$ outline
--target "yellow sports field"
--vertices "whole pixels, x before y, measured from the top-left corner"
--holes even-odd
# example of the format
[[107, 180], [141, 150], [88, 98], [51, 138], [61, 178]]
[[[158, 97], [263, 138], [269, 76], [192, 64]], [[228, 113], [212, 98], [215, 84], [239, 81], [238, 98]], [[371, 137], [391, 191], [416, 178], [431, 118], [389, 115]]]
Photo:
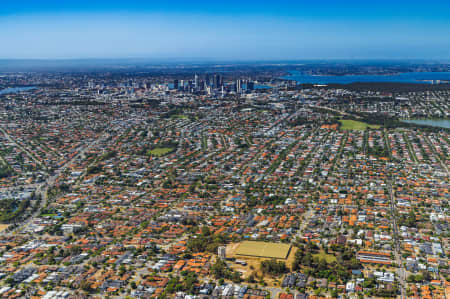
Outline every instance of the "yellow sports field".
[[0, 232], [1, 232], [7, 228], [8, 228], [9, 225], [5, 224], [0, 224]]
[[291, 244], [276, 243], [253, 241], [242, 241], [239, 245], [235, 252], [236, 255], [245, 256], [258, 257], [267, 258], [286, 259], [288, 256], [291, 249]]

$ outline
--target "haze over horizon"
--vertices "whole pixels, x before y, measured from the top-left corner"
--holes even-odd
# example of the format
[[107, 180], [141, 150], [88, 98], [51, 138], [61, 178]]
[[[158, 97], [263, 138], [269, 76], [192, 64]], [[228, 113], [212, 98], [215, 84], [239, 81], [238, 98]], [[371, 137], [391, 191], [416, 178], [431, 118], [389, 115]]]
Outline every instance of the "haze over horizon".
[[0, 35], [2, 39], [0, 59], [44, 59], [111, 58], [192, 59], [221, 60], [290, 60], [313, 59], [450, 59], [450, 3], [446, 1], [430, 1], [425, 4], [421, 1], [398, 1], [394, 3], [384, 0], [368, 4], [357, 1], [323, 1], [317, 4], [306, 1], [228, 1], [224, 4], [216, 1], [203, 1], [187, 2], [175, 0], [168, 3], [148, 1], [66, 1], [62, 3], [53, 0], [4, 2], [0, 11]]

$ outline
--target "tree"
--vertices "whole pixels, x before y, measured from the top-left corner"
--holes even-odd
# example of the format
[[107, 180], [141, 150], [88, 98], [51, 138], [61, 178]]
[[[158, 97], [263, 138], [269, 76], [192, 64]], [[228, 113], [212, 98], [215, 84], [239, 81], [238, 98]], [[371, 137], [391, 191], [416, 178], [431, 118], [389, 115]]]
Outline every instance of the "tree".
[[185, 290], [189, 292], [189, 293], [193, 293], [195, 285], [198, 281], [197, 276], [197, 274], [191, 272], [185, 277], [184, 282], [184, 286]]
[[81, 289], [87, 292], [91, 292], [92, 291], [91, 284], [91, 283], [85, 280], [83, 280], [82, 282], [81, 280], [80, 287]]
[[217, 259], [215, 264], [212, 266], [211, 271], [213, 275], [214, 275], [216, 279], [225, 278], [226, 278], [226, 274], [227, 268], [226, 263], [221, 259]]
[[252, 273], [248, 276], [247, 281], [249, 283], [254, 283], [256, 282], [254, 273]]
[[240, 273], [228, 268], [225, 262], [221, 259], [217, 259], [215, 264], [213, 265], [211, 269], [211, 273], [213, 274], [216, 279], [227, 279], [231, 280], [236, 283], [238, 283], [242, 281], [241, 275]]
[[285, 263], [281, 261], [277, 261], [274, 259], [270, 259], [272, 260], [266, 260], [261, 262], [261, 269], [263, 273], [265, 273], [273, 275], [279, 275], [288, 272], [288, 268], [287, 268]]

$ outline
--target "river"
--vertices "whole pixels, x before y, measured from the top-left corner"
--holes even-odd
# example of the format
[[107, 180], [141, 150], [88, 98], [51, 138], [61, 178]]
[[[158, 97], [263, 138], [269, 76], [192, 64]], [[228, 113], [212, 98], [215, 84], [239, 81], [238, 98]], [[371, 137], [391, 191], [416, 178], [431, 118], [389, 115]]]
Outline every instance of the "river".
[[342, 76], [320, 75], [309, 75], [296, 71], [291, 71], [290, 75], [282, 77], [283, 79], [294, 80], [301, 84], [302, 83], [329, 84], [333, 83], [342, 84], [347, 84], [357, 82], [388, 82], [411, 83], [426, 83], [430, 84], [439, 81], [442, 83], [450, 83], [450, 72], [414, 72], [386, 75], [346, 75]]
[[28, 87], [14, 87], [8, 88], [1, 90], [0, 91], [0, 95], [15, 93], [20, 93], [18, 92], [25, 91], [35, 89], [36, 89], [36, 87], [30, 86]]
[[400, 121], [407, 123], [411, 123], [421, 125], [425, 125], [429, 126], [446, 128], [450, 128], [450, 120], [446, 119], [409, 119]]

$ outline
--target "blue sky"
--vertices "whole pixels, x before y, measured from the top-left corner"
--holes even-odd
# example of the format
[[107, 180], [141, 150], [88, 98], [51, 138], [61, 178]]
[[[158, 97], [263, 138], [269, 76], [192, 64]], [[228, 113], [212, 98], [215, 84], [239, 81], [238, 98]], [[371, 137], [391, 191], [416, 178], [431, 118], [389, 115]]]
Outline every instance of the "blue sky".
[[51, 0], [17, 1], [3, 0], [0, 7], [0, 58], [105, 58], [206, 59], [229, 60], [353, 59], [450, 59], [450, 1], [404, 1], [400, 0], [356, 1], [335, 0], [309, 1], [253, 1], [218, 0], [200, 1], [121, 1]]

